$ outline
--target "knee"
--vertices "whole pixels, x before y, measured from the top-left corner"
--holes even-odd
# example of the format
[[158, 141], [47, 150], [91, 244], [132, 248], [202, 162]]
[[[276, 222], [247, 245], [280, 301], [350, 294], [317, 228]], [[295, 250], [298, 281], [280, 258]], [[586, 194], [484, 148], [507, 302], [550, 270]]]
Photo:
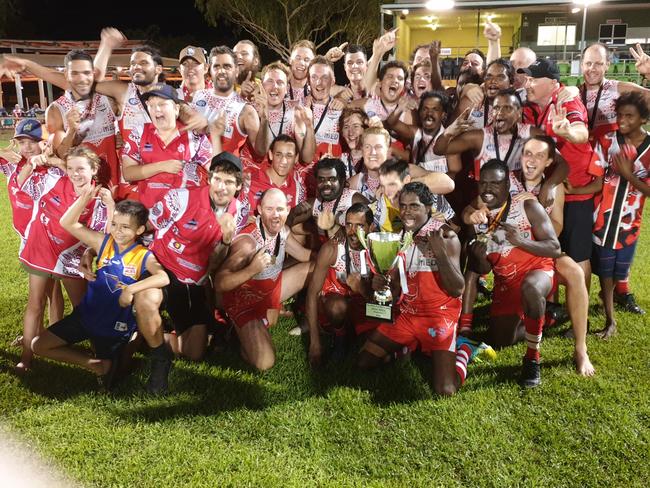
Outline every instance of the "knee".
[[263, 355], [252, 362], [252, 364], [258, 371], [262, 372], [270, 370], [274, 366], [275, 362], [275, 355], [272, 353]]
[[328, 317], [333, 324], [340, 324], [345, 321], [346, 316], [348, 311], [348, 304], [343, 297], [338, 297], [331, 300], [327, 303], [327, 310], [326, 310]]
[[531, 314], [539, 316], [543, 314], [545, 307], [545, 298], [540, 291], [537, 285], [530, 280], [525, 280], [522, 284], [522, 296], [529, 315]]
[[44, 347], [43, 340], [39, 337], [41, 336], [37, 336], [33, 338], [33, 339], [30, 346], [33, 353], [39, 355], [41, 355], [44, 350], [47, 348]]
[[585, 282], [585, 274], [582, 268], [573, 261], [569, 264], [565, 262], [558, 266], [558, 271], [567, 283], [572, 285], [576, 284], [581, 285]]
[[457, 391], [456, 387], [453, 383], [445, 382], [443, 383], [434, 383], [434, 389], [435, 393], [442, 396], [448, 396], [446, 397], [453, 396]]
[[141, 315], [141, 317], [148, 316], [159, 312], [160, 301], [156, 299], [156, 297], [149, 293], [145, 293], [149, 291], [148, 289], [144, 292], [136, 293], [134, 296], [134, 304], [136, 315]]

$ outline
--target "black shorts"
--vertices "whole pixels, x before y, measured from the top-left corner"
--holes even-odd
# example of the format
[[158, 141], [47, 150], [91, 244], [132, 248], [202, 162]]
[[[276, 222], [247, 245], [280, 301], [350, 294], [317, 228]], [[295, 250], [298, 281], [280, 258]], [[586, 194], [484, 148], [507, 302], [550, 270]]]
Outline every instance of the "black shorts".
[[71, 314], [67, 315], [63, 319], [48, 327], [48, 331], [63, 340], [68, 344], [76, 344], [89, 339], [94, 348], [96, 357], [100, 359], [113, 359], [124, 344], [128, 343], [129, 336], [117, 337], [109, 337], [91, 336], [83, 324], [78, 309], [74, 309]]
[[590, 260], [592, 251], [593, 215], [594, 208], [593, 199], [582, 201], [573, 201], [565, 202], [564, 207], [564, 220], [563, 229], [559, 237], [561, 249], [575, 261], [578, 263], [585, 261]]
[[174, 329], [179, 336], [194, 325], [204, 324], [210, 326], [214, 318], [210, 313], [207, 302], [206, 289], [203, 285], [190, 284], [186, 284], [179, 281], [172, 272], [166, 270], [169, 277], [170, 283], [163, 290], [163, 303], [160, 309], [165, 309], [168, 313], [173, 323]]

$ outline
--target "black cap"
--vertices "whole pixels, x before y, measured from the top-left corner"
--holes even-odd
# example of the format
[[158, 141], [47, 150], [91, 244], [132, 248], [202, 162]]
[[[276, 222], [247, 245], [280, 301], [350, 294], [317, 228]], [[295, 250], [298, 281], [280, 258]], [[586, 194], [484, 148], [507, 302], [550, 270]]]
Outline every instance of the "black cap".
[[152, 89], [142, 93], [142, 99], [145, 101], [151, 97], [156, 96], [161, 98], [168, 99], [172, 100], [177, 103], [180, 103], [181, 101], [178, 97], [176, 89], [170, 85], [163, 83], [154, 84]]
[[527, 68], [518, 68], [516, 73], [525, 74], [533, 78], [546, 78], [553, 79], [560, 82], [560, 73], [556, 65], [547, 59], [539, 58]]
[[221, 162], [227, 162], [231, 164], [236, 167], [241, 172], [243, 168], [240, 158], [229, 152], [225, 151], [217, 155], [212, 158], [210, 165], [210, 171], [213, 171], [216, 165]]

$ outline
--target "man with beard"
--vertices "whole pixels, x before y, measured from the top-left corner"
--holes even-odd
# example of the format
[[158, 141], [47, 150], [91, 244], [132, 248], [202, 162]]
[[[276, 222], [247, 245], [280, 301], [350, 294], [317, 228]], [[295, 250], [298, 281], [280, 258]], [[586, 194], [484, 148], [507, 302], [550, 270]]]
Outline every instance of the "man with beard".
[[295, 139], [285, 134], [281, 134], [274, 139], [268, 152], [269, 164], [262, 167], [252, 173], [248, 193], [248, 199], [251, 209], [256, 209], [263, 194], [273, 188], [278, 189], [284, 193], [287, 206], [289, 210], [303, 202], [306, 196], [303, 180], [295, 169], [295, 165], [298, 159], [297, 143]]
[[234, 46], [233, 51], [236, 57], [236, 61], [238, 69], [237, 84], [241, 86], [244, 82], [248, 81], [254, 84], [256, 76], [259, 71], [261, 63], [259, 52], [257, 47], [251, 40], [241, 40]]
[[372, 291], [369, 276], [361, 276], [361, 265], [362, 247], [357, 234], [361, 230], [367, 235], [373, 220], [373, 213], [365, 203], [355, 203], [344, 213], [345, 239], [331, 239], [322, 246], [318, 254], [307, 292], [306, 312], [310, 335], [309, 360], [312, 367], [319, 366], [322, 359], [321, 330], [334, 335], [334, 354], [338, 359], [344, 350], [344, 344], [349, 328], [353, 327], [357, 336], [365, 335], [379, 324], [366, 320], [364, 314], [365, 302], [371, 298]]
[[[286, 197], [280, 189], [269, 189], [262, 197], [257, 208], [259, 216], [234, 239], [227, 259], [216, 275], [214, 282], [216, 291], [223, 294], [223, 301], [226, 311], [233, 322], [240, 341], [242, 358], [260, 371], [269, 370], [275, 364], [275, 351], [268, 328], [277, 322], [282, 302], [302, 290], [311, 270], [310, 252], [299, 244], [285, 225], [289, 210]], [[286, 254], [293, 256], [300, 263], [284, 269]]]
[[262, 140], [257, 137], [260, 125], [259, 117], [255, 109], [242, 98], [234, 89], [239, 69], [236, 63], [236, 57], [232, 50], [226, 46], [217, 46], [212, 49], [209, 56], [213, 90], [203, 90], [196, 93], [191, 106], [211, 123], [223, 113], [226, 119], [224, 134], [221, 138], [222, 150], [230, 152], [241, 158], [245, 170], [251, 166], [255, 166], [255, 155], [264, 154], [266, 150]]
[[558, 150], [569, 165], [569, 172], [565, 190], [564, 227], [559, 237], [562, 249], [583, 268], [587, 287], [589, 288], [591, 271], [590, 265], [591, 247], [586, 245], [592, 234], [593, 194], [600, 190], [599, 183], [591, 169], [592, 163], [597, 157], [588, 141], [587, 115], [585, 107], [580, 100], [575, 98], [562, 103], [557, 100], [561, 87], [557, 68], [545, 59], [538, 59], [535, 63], [519, 71], [528, 76], [527, 89], [527, 101], [524, 107], [523, 120], [536, 126], [555, 139]]
[[289, 70], [287, 66], [278, 61], [264, 67], [262, 74], [262, 90], [254, 93], [254, 104], [260, 118], [260, 129], [257, 137], [269, 142], [265, 145], [269, 145], [279, 134], [285, 134], [295, 138], [299, 149], [300, 161], [311, 162], [314, 158], [316, 146], [311, 109], [286, 99]]
[[541, 382], [539, 349], [544, 321], [545, 298], [552, 289], [554, 259], [560, 257], [560, 246], [551, 222], [543, 207], [536, 199], [518, 200], [510, 197], [509, 169], [501, 160], [491, 160], [480, 169], [479, 196], [488, 208], [487, 223], [476, 226], [475, 231], [479, 235], [470, 241], [469, 250], [470, 256], [469, 267], [474, 272], [484, 274], [492, 270], [495, 276], [489, 333], [491, 344], [501, 347], [526, 339], [527, 350], [523, 360], [521, 385], [528, 388], [538, 386]]
[[360, 193], [347, 187], [345, 166], [342, 160], [335, 158], [326, 158], [319, 159], [314, 168], [314, 172], [316, 180], [316, 197], [305, 201], [292, 215], [291, 225], [306, 222], [311, 216], [318, 229], [320, 244], [324, 243], [338, 231], [339, 227], [345, 225], [345, 213], [355, 203], [367, 204], [368, 200]]
[[291, 48], [291, 53], [289, 61], [291, 72], [287, 93], [287, 97], [301, 105], [305, 105], [310, 92], [310, 88], [308, 83], [309, 73], [308, 69], [311, 62], [314, 59], [316, 50], [313, 42], [306, 40], [299, 40]]
[[[455, 233], [446, 224], [431, 218], [433, 196], [426, 186], [420, 183], [410, 183], [405, 185], [400, 195], [400, 215], [405, 231], [413, 232], [413, 241], [406, 250], [403, 258], [404, 274], [395, 270], [391, 277], [393, 300], [399, 303], [399, 315], [393, 324], [382, 324], [370, 334], [359, 354], [358, 365], [363, 369], [381, 365], [390, 354], [406, 348], [413, 350], [419, 347], [424, 354], [431, 355], [434, 391], [441, 395], [453, 395], [465, 381], [467, 363], [476, 355], [483, 351], [494, 353], [488, 345], [477, 346], [462, 340], [457, 349], [456, 330], [463, 286], [463, 280], [459, 262], [461, 245]], [[374, 275], [372, 279], [373, 289], [383, 288], [387, 280], [381, 275]]]
[[188, 103], [192, 101], [194, 93], [207, 88], [206, 83], [206, 68], [207, 64], [205, 52], [203, 48], [189, 45], [182, 49], [179, 54], [179, 69], [182, 79], [181, 85], [178, 89], [178, 98]]
[[472, 70], [476, 72], [479, 76], [483, 76], [484, 72], [485, 72], [486, 62], [485, 54], [481, 50], [477, 49], [473, 49], [468, 51], [465, 56], [461, 65], [460, 72]]

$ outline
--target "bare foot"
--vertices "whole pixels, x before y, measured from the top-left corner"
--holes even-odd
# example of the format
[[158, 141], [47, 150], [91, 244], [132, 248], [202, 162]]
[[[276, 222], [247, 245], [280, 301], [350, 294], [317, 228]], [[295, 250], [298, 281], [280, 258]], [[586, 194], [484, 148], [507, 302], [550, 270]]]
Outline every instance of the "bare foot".
[[578, 353], [577, 350], [574, 354], [574, 361], [576, 365], [576, 369], [577, 373], [583, 376], [588, 377], [595, 375], [595, 369], [591, 362], [587, 353]]
[[31, 369], [31, 362], [29, 361], [21, 361], [15, 365], [14, 370], [15, 373], [21, 376], [26, 375]]
[[86, 367], [97, 376], [102, 376], [106, 374], [110, 371], [111, 364], [111, 360], [97, 359], [92, 358], [88, 360]]
[[606, 324], [605, 328], [601, 331], [596, 333], [596, 336], [602, 339], [606, 340], [616, 334], [617, 330], [616, 326], [616, 322], [610, 322], [612, 323]]

